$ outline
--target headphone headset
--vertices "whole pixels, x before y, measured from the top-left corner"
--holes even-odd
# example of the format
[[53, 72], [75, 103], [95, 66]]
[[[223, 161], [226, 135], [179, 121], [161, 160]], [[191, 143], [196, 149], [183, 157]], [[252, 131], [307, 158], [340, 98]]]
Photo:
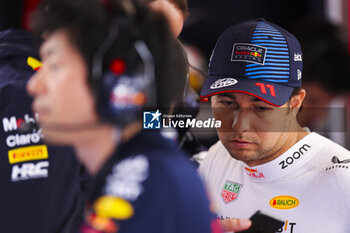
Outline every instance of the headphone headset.
[[[103, 122], [115, 124], [122, 128], [131, 123], [137, 120], [142, 116], [141, 112], [146, 107], [155, 107], [157, 103], [157, 98], [154, 62], [153, 57], [145, 42], [141, 38], [141, 29], [135, 20], [137, 12], [133, 1], [129, 0], [121, 0], [117, 3], [122, 12], [118, 12], [118, 16], [111, 14], [111, 19], [107, 33], [107, 37], [101, 44], [92, 58], [91, 81], [92, 88], [95, 93], [97, 112]], [[124, 54], [136, 53], [136, 61], [134, 56], [128, 56], [124, 59], [116, 57], [111, 60], [108, 67], [105, 66], [106, 60], [106, 56], [117, 44], [121, 31], [128, 34], [128, 38], [131, 44], [130, 49]], [[99, 127], [100, 122], [70, 125], [51, 123], [45, 126], [58, 131], [79, 131]], [[30, 122], [25, 124], [20, 128], [21, 133], [27, 133], [40, 128], [36, 123]], [[105, 1], [106, 11], [109, 12], [111, 6], [114, 11], [111, 1]], [[118, 48], [117, 52], [126, 48]]]
[[[96, 86], [95, 90], [97, 107], [97, 112], [103, 122], [112, 123], [117, 125], [123, 127], [135, 121], [142, 116], [141, 113], [145, 106], [150, 107], [155, 107], [157, 103], [157, 98], [154, 62], [153, 57], [145, 42], [141, 37], [141, 30], [136, 21], [136, 10], [133, 2], [129, 0], [123, 0], [118, 2], [122, 8], [123, 13], [112, 17], [108, 30], [107, 38], [102, 43], [93, 57], [91, 77], [92, 83]], [[120, 36], [120, 32], [126, 33], [131, 45], [124, 54], [130, 54], [136, 51], [137, 57], [135, 62], [135, 56], [126, 55], [125, 60], [118, 57], [114, 58], [106, 62], [106, 54], [115, 46]], [[110, 62], [109, 66], [103, 65], [107, 62]], [[111, 5], [108, 0], [106, 7]], [[126, 48], [120, 48], [121, 50]]]

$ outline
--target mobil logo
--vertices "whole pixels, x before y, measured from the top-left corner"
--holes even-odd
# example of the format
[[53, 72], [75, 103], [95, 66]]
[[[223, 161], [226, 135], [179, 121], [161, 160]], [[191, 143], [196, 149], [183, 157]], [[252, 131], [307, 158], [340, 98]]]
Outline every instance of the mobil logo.
[[19, 118], [15, 116], [8, 117], [4, 117], [2, 120], [3, 128], [5, 132], [9, 132], [14, 131], [20, 128], [26, 123], [35, 123], [36, 121], [36, 119], [28, 114], [25, 114], [23, 118]]

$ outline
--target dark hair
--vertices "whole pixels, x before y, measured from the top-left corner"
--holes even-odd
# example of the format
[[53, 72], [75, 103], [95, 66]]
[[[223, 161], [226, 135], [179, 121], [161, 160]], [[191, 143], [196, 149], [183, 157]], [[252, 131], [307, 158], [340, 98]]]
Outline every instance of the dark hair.
[[[127, 0], [132, 2], [135, 8], [136, 13], [131, 20], [138, 32], [133, 32], [134, 28], [124, 27], [120, 29], [118, 38], [114, 46], [106, 55], [104, 62], [104, 66], [108, 66], [112, 58], [118, 57], [124, 59], [136, 56], [136, 52], [133, 48], [133, 38], [136, 34], [137, 38], [143, 40], [152, 54], [155, 67], [155, 77], [157, 89], [157, 107], [161, 109], [170, 107], [182, 94], [184, 91], [186, 80], [186, 62], [183, 58], [183, 54], [175, 39], [170, 32], [167, 22], [162, 15], [154, 12], [150, 12], [147, 7], [135, 1]], [[106, 38], [111, 20], [120, 17], [120, 24], [129, 16], [123, 17], [126, 13], [124, 8], [120, 5], [121, 0], [110, 0], [108, 4], [104, 4], [100, 1], [92, 0], [48, 0], [42, 2], [36, 12], [33, 19], [32, 24], [33, 31], [38, 34], [44, 33], [49, 34], [61, 29], [67, 30], [72, 43], [80, 51], [86, 62], [91, 74], [91, 66], [93, 58], [97, 50]], [[126, 69], [133, 69], [132, 65]]]
[[169, 0], [169, 2], [171, 2], [181, 13], [184, 19], [186, 19], [188, 17], [188, 13], [189, 13], [187, 0]]
[[[188, 8], [188, 4], [187, 0], [166, 0], [169, 2], [180, 12], [184, 19], [186, 19], [188, 16], [189, 12]], [[156, 0], [142, 0], [143, 2], [148, 3], [158, 1]]]
[[294, 96], [298, 95], [301, 89], [301, 87], [294, 87], [291, 95], [290, 99]]
[[303, 26], [300, 26], [300, 22], [295, 26], [294, 33], [301, 45], [303, 52], [303, 83], [311, 82], [320, 84], [325, 89], [334, 93], [338, 93], [341, 91], [350, 91], [350, 85], [343, 79], [350, 76], [350, 57], [348, 53], [346, 44], [341, 40], [339, 28], [329, 22], [318, 20], [305, 19], [301, 22]]

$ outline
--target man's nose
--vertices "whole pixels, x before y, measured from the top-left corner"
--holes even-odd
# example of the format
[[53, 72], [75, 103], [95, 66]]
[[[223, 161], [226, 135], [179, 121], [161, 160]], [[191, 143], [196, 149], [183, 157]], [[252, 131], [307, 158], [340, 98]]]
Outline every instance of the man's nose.
[[246, 132], [250, 130], [250, 124], [251, 126], [249, 115], [245, 109], [242, 109], [238, 110], [233, 113], [234, 115], [232, 125], [233, 130], [239, 133], [244, 132]]
[[27, 84], [26, 89], [29, 95], [34, 96], [43, 91], [44, 90], [43, 79], [42, 81], [44, 71], [41, 67], [41, 69], [37, 71], [32, 75]]

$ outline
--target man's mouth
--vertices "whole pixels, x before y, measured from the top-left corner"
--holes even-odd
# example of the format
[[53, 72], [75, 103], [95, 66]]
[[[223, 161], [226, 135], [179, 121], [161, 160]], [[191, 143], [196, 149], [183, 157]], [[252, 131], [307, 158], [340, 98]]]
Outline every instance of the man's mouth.
[[231, 140], [231, 141], [234, 146], [235, 147], [240, 149], [244, 149], [249, 147], [254, 144], [253, 142], [242, 140], [234, 139], [236, 140]]

